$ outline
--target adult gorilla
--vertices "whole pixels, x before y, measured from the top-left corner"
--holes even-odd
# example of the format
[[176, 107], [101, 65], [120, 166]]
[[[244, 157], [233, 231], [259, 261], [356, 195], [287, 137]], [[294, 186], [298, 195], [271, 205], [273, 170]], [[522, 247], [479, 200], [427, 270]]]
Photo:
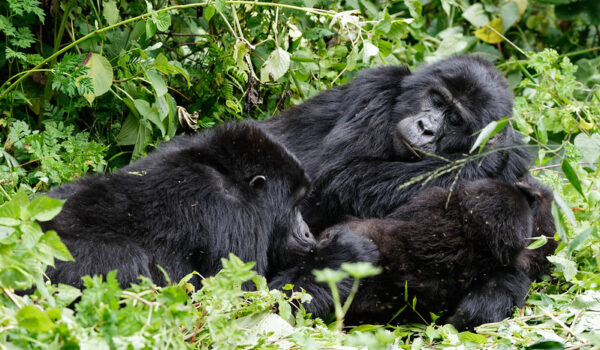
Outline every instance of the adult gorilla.
[[[474, 142], [477, 132], [490, 122], [512, 114], [512, 95], [507, 82], [491, 64], [471, 56], [458, 56], [425, 67], [414, 74], [404, 67], [389, 66], [366, 70], [350, 83], [342, 87], [328, 90], [300, 105], [293, 107], [262, 124], [281, 140], [300, 160], [313, 182], [313, 190], [305, 204], [303, 214], [312, 231], [318, 232], [350, 215], [361, 217], [383, 217], [424, 189], [419, 182], [399, 189], [403, 184], [417, 176], [429, 173], [465, 156]], [[487, 144], [499, 151], [486, 154], [485, 158], [467, 163], [459, 173], [461, 179], [495, 178], [512, 184], [527, 172], [530, 157], [510, 129], [506, 129]], [[456, 171], [439, 174], [427, 184], [447, 188], [455, 181]], [[433, 153], [442, 157], [433, 157], [426, 154]]]
[[[485, 178], [495, 179], [508, 183], [515, 183], [527, 173], [531, 157], [509, 127], [488, 142], [484, 157], [467, 161], [460, 167], [448, 168], [452, 161], [463, 159], [473, 145], [478, 131], [491, 122], [512, 115], [513, 98], [507, 82], [491, 64], [471, 56], [458, 56], [425, 67], [413, 74], [405, 67], [383, 67], [367, 70], [347, 85], [325, 91], [302, 104], [288, 110], [262, 124], [296, 155], [313, 181], [313, 190], [304, 204], [303, 215], [313, 232], [318, 233], [323, 229], [342, 220], [348, 215], [363, 218], [383, 218], [424, 190], [423, 184], [429, 174], [437, 173], [426, 184], [447, 189], [457, 180], [467, 181]], [[491, 273], [495, 278], [482, 282], [480, 287], [466, 295], [464, 302], [475, 306], [463, 316], [463, 324], [474, 324], [486, 314], [502, 314], [518, 304], [525, 296], [530, 280], [512, 269], [499, 266]], [[533, 257], [532, 266], [544, 266], [545, 256], [539, 253]], [[420, 179], [407, 185], [411, 179]], [[494, 300], [493, 304], [484, 301]]]

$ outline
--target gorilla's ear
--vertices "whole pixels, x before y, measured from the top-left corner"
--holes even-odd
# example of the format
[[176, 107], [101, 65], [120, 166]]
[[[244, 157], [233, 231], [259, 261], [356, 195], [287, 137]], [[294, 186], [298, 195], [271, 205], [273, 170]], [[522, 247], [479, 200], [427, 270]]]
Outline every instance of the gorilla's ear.
[[525, 181], [521, 181], [516, 183], [515, 182], [515, 187], [524, 195], [527, 200], [529, 204], [529, 205], [533, 207], [535, 205], [541, 200], [542, 194], [541, 192], [536, 189], [536, 187]]
[[266, 182], [266, 177], [263, 175], [256, 175], [252, 177], [248, 182], [251, 187], [259, 189], [263, 187]]

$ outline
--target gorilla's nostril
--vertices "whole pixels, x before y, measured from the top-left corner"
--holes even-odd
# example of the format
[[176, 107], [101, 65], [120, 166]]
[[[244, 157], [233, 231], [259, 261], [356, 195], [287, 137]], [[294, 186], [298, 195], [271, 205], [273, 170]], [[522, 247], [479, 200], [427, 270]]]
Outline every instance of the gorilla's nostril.
[[305, 237], [308, 238], [310, 238], [310, 234], [309, 233], [305, 233]]
[[422, 120], [418, 120], [417, 123], [417, 127], [418, 125], [419, 130], [424, 131], [425, 131], [425, 129], [424, 124]]

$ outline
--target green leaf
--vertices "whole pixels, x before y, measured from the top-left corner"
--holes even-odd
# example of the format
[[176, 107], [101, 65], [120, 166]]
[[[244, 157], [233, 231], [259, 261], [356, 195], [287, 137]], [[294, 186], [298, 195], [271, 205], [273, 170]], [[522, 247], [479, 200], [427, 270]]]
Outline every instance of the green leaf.
[[103, 2], [103, 16], [107, 21], [108, 25], [113, 25], [119, 22], [119, 11], [117, 7], [116, 2], [115, 0], [109, 0]]
[[272, 52], [262, 66], [260, 73], [262, 82], [275, 81], [284, 75], [288, 70], [290, 66], [290, 56], [288, 52], [280, 48], [277, 48]]
[[157, 29], [156, 25], [151, 21], [149, 20], [147, 21], [146, 22], [146, 38], [149, 39], [153, 37], [155, 34]]
[[579, 150], [582, 155], [584, 161], [588, 163], [597, 163], [599, 159], [600, 155], [600, 134], [595, 133], [589, 136], [585, 134], [581, 133], [576, 136], [574, 140], [574, 144]]
[[216, 12], [216, 8], [213, 6], [208, 5], [204, 10], [203, 15], [206, 21], [209, 22]]
[[476, 27], [482, 27], [486, 25], [489, 21], [489, 17], [484, 10], [481, 3], [475, 3], [465, 10], [462, 15], [464, 18]]
[[476, 334], [466, 331], [458, 334], [458, 337], [461, 342], [468, 342], [480, 344], [484, 344], [487, 342], [487, 338], [485, 336], [478, 334]]
[[377, 23], [375, 27], [375, 31], [379, 34], [386, 34], [390, 31], [392, 23], [391, 18], [386, 9], [384, 12], [384, 18]]
[[0, 285], [6, 288], [23, 289], [27, 289], [32, 286], [33, 280], [30, 274], [26, 271], [19, 267], [12, 265], [14, 266], [9, 266], [0, 270]]
[[55, 231], [51, 230], [45, 233], [41, 238], [38, 246], [40, 249], [53, 254], [57, 259], [64, 261], [74, 261], [74, 259], [70, 253], [67, 248], [61, 241], [58, 235]]
[[99, 96], [107, 92], [111, 87], [113, 79], [113, 72], [111, 64], [106, 58], [99, 54], [95, 53], [89, 53], [84, 59], [82, 63], [89, 68], [84, 76], [91, 79], [93, 89], [93, 93], [88, 93], [83, 96], [89, 101], [87, 102], [92, 103], [95, 97]]
[[162, 96], [167, 93], [168, 90], [166, 84], [163, 79], [162, 77], [157, 71], [153, 70], [149, 70], [145, 72], [151, 84], [155, 91], [157, 96]]
[[11, 200], [5, 203], [0, 206], [0, 217], [6, 218], [19, 219], [24, 219], [28, 218], [28, 214], [26, 208], [29, 204], [29, 200], [24, 188], [25, 187], [21, 187], [15, 196], [13, 196]]
[[570, 255], [574, 251], [575, 251], [577, 247], [588, 240], [590, 236], [596, 235], [597, 233], [597, 227], [594, 226], [587, 229], [580, 233], [574, 238], [572, 240], [569, 244], [567, 253]]
[[560, 342], [553, 340], [548, 340], [544, 338], [540, 338], [542, 339], [538, 340], [532, 344], [527, 347], [527, 350], [536, 350], [540, 349], [551, 350], [561, 350], [565, 349], [564, 345]]
[[225, 11], [225, 0], [215, 0], [215, 7], [217, 11], [221, 12], [221, 13]]
[[575, 171], [567, 159], [563, 159], [562, 163], [561, 164], [561, 168], [569, 181], [578, 192], [585, 198], [580, 182]]
[[488, 141], [492, 137], [503, 130], [507, 126], [509, 121], [509, 117], [504, 117], [497, 121], [493, 121], [483, 128], [479, 134], [475, 142], [469, 152], [471, 154], [478, 146], [479, 148], [478, 154], [480, 154]]
[[514, 2], [508, 1], [503, 3], [500, 9], [500, 15], [502, 19], [502, 33], [504, 33], [511, 27], [516, 23], [520, 16], [518, 4]]
[[321, 282], [336, 283], [341, 282], [343, 279], [348, 277], [347, 273], [343, 271], [330, 269], [331, 268], [326, 268], [322, 270], [314, 270], [313, 273], [317, 282]]
[[406, 5], [409, 10], [411, 17], [415, 19], [416, 20], [420, 20], [422, 16], [422, 5], [421, 0], [404, 0], [404, 4]]
[[66, 201], [45, 196], [37, 196], [30, 203], [27, 208], [32, 219], [43, 222], [48, 221], [52, 219], [57, 215], [58, 215]]
[[526, 249], [533, 250], [543, 246], [547, 243], [548, 240], [546, 236], [540, 236], [536, 238], [535, 241], [528, 246], [527, 245]]
[[138, 119], [131, 113], [126, 119], [122, 126], [120, 131], [116, 138], [116, 143], [121, 146], [124, 145], [131, 145], [135, 144], [138, 138], [138, 133], [140, 125]]
[[171, 24], [171, 17], [168, 11], [154, 12], [155, 11], [151, 12], [151, 17], [152, 21], [156, 26], [156, 28], [160, 31], [167, 31]]
[[43, 234], [42, 230], [39, 224], [36, 223], [36, 222], [28, 221], [20, 223], [19, 228], [22, 233], [21, 237], [25, 248], [30, 249], [34, 247]]
[[561, 214], [559, 210], [558, 211], [558, 206], [553, 202], [552, 204], [551, 211], [555, 224], [558, 236], [562, 242], [567, 243], [568, 241], [567, 231]]
[[356, 263], [342, 263], [341, 268], [351, 276], [355, 278], [363, 278], [376, 275], [381, 273], [383, 269], [376, 267], [371, 264], [367, 262], [358, 262]]
[[505, 39], [501, 35], [497, 34], [502, 32], [502, 18], [500, 17], [489, 22], [486, 26], [482, 27], [474, 32], [475, 36], [481, 40], [489, 44], [497, 44], [503, 41]]
[[573, 280], [577, 273], [577, 268], [575, 262], [566, 258], [559, 256], [548, 256], [547, 258], [550, 262], [556, 266], [557, 270], [563, 273], [565, 280], [569, 282]]
[[25, 329], [30, 332], [46, 332], [52, 330], [56, 325], [52, 321], [48, 315], [37, 307], [32, 305], [27, 305], [22, 308], [16, 313], [15, 317], [18, 322], [19, 326]]
[[159, 112], [155, 105], [151, 106], [147, 101], [139, 99], [134, 100], [134, 104], [140, 115], [143, 119], [148, 120], [157, 126], [161, 132], [163, 137], [166, 133], [165, 125], [160, 117]]

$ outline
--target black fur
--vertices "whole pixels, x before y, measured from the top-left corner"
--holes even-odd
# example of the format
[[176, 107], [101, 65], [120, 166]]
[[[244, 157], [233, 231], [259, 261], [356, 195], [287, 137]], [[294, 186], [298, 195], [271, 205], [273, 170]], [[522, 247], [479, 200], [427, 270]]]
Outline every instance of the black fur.
[[[155, 283], [162, 284], [166, 282], [156, 265], [162, 266], [174, 282], [195, 270], [203, 276], [215, 275], [221, 267], [220, 259], [232, 252], [245, 261], [255, 261], [257, 273], [270, 277], [273, 267], [287, 266], [294, 257], [334, 250], [341, 256], [321, 262], [322, 267], [339, 268], [339, 260], [350, 261], [356, 260], [377, 261], [377, 252], [373, 244], [362, 238], [351, 242], [334, 242], [316, 247], [316, 242], [302, 218], [297, 205], [308, 190], [309, 180], [293, 155], [252, 122], [225, 125], [196, 135], [174, 138], [146, 157], [110, 175], [85, 177], [73, 183], [64, 185], [49, 193], [53, 197], [67, 199], [63, 209], [51, 222], [42, 223], [44, 230], [55, 229], [75, 258], [75, 262], [58, 262], [55, 268], [49, 268], [47, 274], [53, 283], [64, 283], [82, 287], [81, 277], [88, 274], [104, 274], [114, 269], [118, 270], [118, 279], [124, 287], [141, 275], [150, 276]], [[285, 279], [319, 296], [321, 286], [290, 272]], [[321, 316], [330, 309], [317, 299], [313, 311]], [[194, 278], [191, 282], [200, 288], [200, 278]]]
[[[348, 323], [388, 323], [403, 306], [407, 307], [392, 323], [422, 321], [417, 313], [428, 320], [430, 312], [443, 313], [443, 319], [462, 329], [488, 322], [499, 321], [509, 316], [513, 307], [522, 305], [531, 278], [535, 278], [545, 267], [526, 249], [531, 235], [554, 235], [554, 227], [549, 224], [538, 230], [537, 222], [553, 222], [549, 208], [553, 194], [533, 179], [515, 186], [489, 179], [461, 183], [448, 199], [450, 191], [437, 187], [428, 189], [383, 219], [355, 219], [328, 229], [324, 234], [359, 234], [372, 240], [378, 246], [384, 271], [382, 275], [364, 281], [347, 316]], [[417, 298], [417, 312], [412, 312], [411, 305], [413, 296]], [[405, 298], [405, 282], [408, 290], [407, 302]], [[548, 252], [548, 247], [539, 253]]]
[[[339, 88], [330, 89], [307, 101], [286, 111], [262, 124], [297, 156], [313, 181], [313, 189], [303, 209], [304, 218], [315, 233], [343, 219], [345, 215], [364, 217], [383, 217], [423, 190], [422, 182], [397, 190], [400, 186], [416, 176], [431, 172], [447, 164], [446, 160], [421, 154], [421, 159], [410, 158], [398, 149], [403, 142], [402, 135], [398, 130], [403, 120], [428, 113], [432, 94], [445, 96], [437, 111], [442, 118], [436, 120], [436, 133], [431, 146], [437, 154], [451, 160], [461, 159], [468, 152], [476, 137], [475, 133], [492, 121], [512, 114], [512, 96], [507, 82], [488, 62], [469, 56], [461, 56], [444, 60], [425, 67], [413, 74], [406, 68], [386, 66], [363, 71], [350, 83]], [[510, 183], [515, 182], [527, 172], [530, 157], [509, 127], [491, 141], [488, 146], [499, 150], [488, 155], [482, 160], [471, 161], [460, 172], [460, 179], [494, 178]], [[427, 185], [449, 188], [457, 174], [453, 171], [437, 177]], [[461, 118], [459, 127], [448, 121], [450, 115]]]

